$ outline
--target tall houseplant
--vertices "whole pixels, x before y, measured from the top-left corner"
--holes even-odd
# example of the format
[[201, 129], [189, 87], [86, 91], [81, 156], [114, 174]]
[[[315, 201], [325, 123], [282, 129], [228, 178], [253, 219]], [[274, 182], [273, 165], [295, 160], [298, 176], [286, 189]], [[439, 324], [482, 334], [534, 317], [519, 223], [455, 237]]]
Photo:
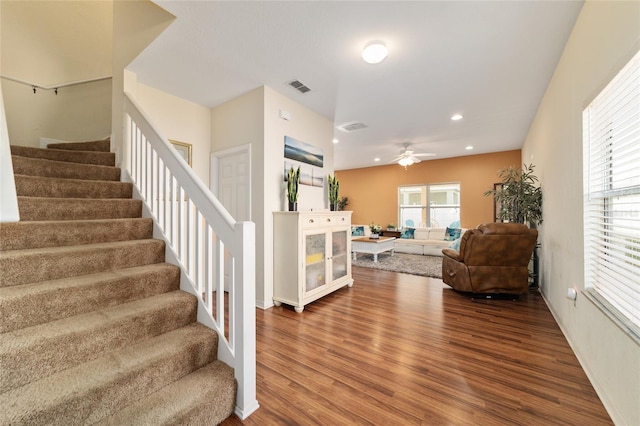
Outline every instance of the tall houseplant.
[[[498, 219], [513, 222], [526, 224], [534, 228], [543, 221], [542, 214], [542, 195], [541, 188], [537, 185], [538, 179], [533, 172], [534, 166], [530, 164], [520, 168], [510, 167], [500, 170], [498, 174], [502, 181], [499, 188], [486, 191], [485, 196], [494, 196], [494, 201], [501, 206], [497, 213]], [[537, 249], [534, 249], [529, 275], [531, 287], [537, 287], [539, 274]]]
[[332, 211], [338, 211], [339, 195], [339, 182], [336, 174], [332, 177], [329, 173], [328, 178], [328, 190], [330, 209]]
[[523, 169], [512, 167], [508, 167], [499, 171], [498, 175], [502, 180], [500, 188], [489, 190], [484, 193], [485, 196], [493, 196], [495, 200], [500, 206], [499, 212], [497, 212], [498, 219], [535, 226], [542, 223], [542, 195], [541, 188], [537, 185], [538, 179], [534, 174], [534, 167], [531, 163], [530, 165], [524, 165]]
[[300, 167], [298, 166], [297, 170], [292, 166], [289, 170], [287, 176], [287, 194], [289, 205], [289, 211], [297, 211], [298, 192], [300, 179]]

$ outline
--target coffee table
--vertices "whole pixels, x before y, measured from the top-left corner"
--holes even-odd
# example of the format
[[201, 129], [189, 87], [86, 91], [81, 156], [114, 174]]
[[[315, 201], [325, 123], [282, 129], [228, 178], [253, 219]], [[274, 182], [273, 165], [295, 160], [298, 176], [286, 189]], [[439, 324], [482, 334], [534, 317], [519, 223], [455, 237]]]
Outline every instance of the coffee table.
[[392, 256], [394, 254], [395, 242], [396, 237], [380, 237], [377, 239], [373, 239], [366, 237], [352, 238], [352, 252], [353, 260], [356, 260], [357, 253], [364, 253], [373, 254], [374, 262], [378, 262], [378, 254], [386, 251], [390, 251]]

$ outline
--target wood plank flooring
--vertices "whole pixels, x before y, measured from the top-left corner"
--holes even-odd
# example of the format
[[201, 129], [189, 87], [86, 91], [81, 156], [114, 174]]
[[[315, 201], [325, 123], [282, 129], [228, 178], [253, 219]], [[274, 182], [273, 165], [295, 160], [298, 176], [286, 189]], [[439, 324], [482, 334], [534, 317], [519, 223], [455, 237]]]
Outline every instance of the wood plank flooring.
[[354, 287], [342, 289], [307, 306], [301, 315], [288, 306], [257, 311], [257, 391], [260, 408], [244, 422], [233, 416], [222, 425], [504, 425], [604, 425], [613, 424], [540, 295], [534, 292], [517, 300], [473, 300], [452, 290], [438, 279], [353, 267]]

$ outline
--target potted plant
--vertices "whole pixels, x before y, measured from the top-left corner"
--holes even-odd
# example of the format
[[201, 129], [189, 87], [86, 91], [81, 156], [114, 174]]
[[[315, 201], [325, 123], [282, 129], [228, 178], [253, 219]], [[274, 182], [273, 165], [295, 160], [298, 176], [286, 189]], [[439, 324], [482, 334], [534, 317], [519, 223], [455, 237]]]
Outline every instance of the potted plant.
[[328, 175], [329, 197], [330, 211], [337, 211], [339, 202], [339, 182], [336, 174], [332, 177], [330, 174]]
[[[493, 195], [495, 203], [500, 206], [496, 214], [498, 219], [510, 222], [526, 224], [533, 228], [542, 223], [542, 195], [541, 188], [535, 184], [539, 181], [533, 172], [534, 166], [525, 164], [523, 168], [508, 167], [499, 171], [498, 175], [502, 181], [498, 188], [486, 191], [484, 195], [489, 196]], [[530, 274], [530, 286], [537, 287], [538, 283], [538, 258], [536, 245], [533, 252]]]
[[396, 225], [395, 223], [391, 223], [387, 225], [387, 230], [390, 231], [395, 231], [396, 229]]
[[500, 208], [497, 215], [500, 220], [505, 220], [511, 222], [527, 224], [534, 227], [542, 222], [542, 197], [541, 188], [536, 185], [538, 179], [533, 172], [534, 167], [531, 163], [530, 165], [524, 165], [524, 169], [512, 167], [508, 167], [499, 171], [498, 175], [502, 180], [500, 188], [485, 191], [484, 196], [494, 196], [495, 202], [499, 204]]
[[297, 170], [292, 166], [289, 170], [287, 176], [287, 194], [289, 205], [289, 211], [297, 211], [298, 192], [300, 179], [300, 167], [298, 166]]
[[369, 226], [371, 234], [370, 233], [370, 238], [373, 239], [377, 239], [379, 238], [379, 234], [383, 228], [378, 224], [371, 223]]
[[344, 196], [345, 197], [340, 197], [338, 201], [338, 210], [340, 211], [344, 211], [346, 207], [349, 203], [349, 201], [348, 197]]

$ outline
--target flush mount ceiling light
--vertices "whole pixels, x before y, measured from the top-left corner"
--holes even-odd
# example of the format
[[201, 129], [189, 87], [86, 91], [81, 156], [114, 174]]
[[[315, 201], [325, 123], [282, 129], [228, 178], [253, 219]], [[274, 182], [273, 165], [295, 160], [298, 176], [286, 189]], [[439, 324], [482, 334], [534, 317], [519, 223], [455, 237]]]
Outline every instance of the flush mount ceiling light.
[[372, 41], [366, 45], [362, 52], [362, 57], [364, 61], [370, 64], [376, 64], [381, 62], [387, 57], [388, 51], [384, 42], [380, 41]]
[[453, 114], [455, 115], [451, 116], [451, 120], [456, 121], [461, 120], [463, 117], [463, 115], [459, 114]]

